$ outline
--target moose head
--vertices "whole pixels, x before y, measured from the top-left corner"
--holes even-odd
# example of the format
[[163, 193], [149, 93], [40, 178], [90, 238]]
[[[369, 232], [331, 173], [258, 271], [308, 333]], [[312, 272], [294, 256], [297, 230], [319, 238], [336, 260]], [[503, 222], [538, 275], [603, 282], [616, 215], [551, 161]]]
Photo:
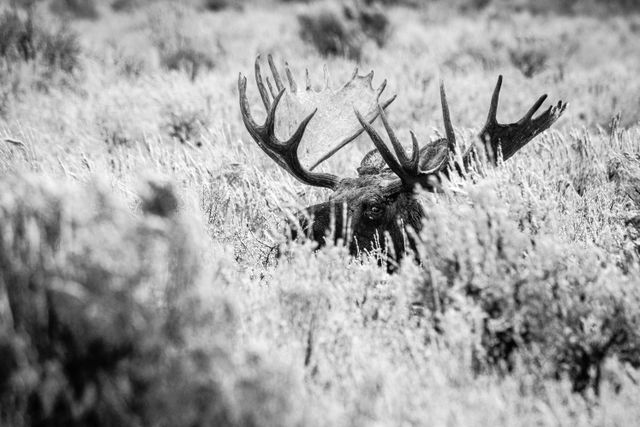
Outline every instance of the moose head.
[[[371, 85], [373, 73], [362, 77], [355, 71], [351, 79], [338, 91], [331, 90], [326, 77], [325, 87], [318, 91], [312, 90], [307, 70], [306, 89], [300, 91], [288, 66], [286, 70], [287, 88], [270, 55], [268, 60], [275, 87], [267, 76], [265, 87], [258, 57], [255, 64], [256, 83], [267, 114], [265, 124], [259, 125], [252, 117], [246, 92], [247, 79], [240, 73], [238, 85], [242, 119], [249, 133], [261, 149], [280, 166], [301, 182], [310, 186], [327, 188], [334, 191], [326, 202], [310, 206], [298, 213], [298, 223], [302, 232], [322, 246], [330, 239], [347, 244], [352, 255], [380, 250], [388, 254], [390, 261], [397, 261], [409, 250], [415, 249], [415, 243], [407, 230], [420, 231], [425, 211], [414, 193], [417, 187], [433, 193], [439, 191], [443, 178], [455, 172], [463, 176], [476, 164], [478, 152], [473, 144], [461, 154], [457, 147], [444, 86], [440, 85], [441, 106], [446, 137], [420, 146], [415, 134], [411, 131], [412, 149], [407, 153], [388, 122], [385, 110], [396, 97], [380, 101], [386, 81], [375, 91]], [[520, 120], [511, 124], [500, 124], [496, 118], [502, 79], [500, 75], [492, 96], [487, 119], [478, 136], [488, 159], [495, 165], [499, 159], [507, 160], [536, 136], [551, 126], [565, 110], [566, 104], [561, 101], [537, 116], [533, 117], [546, 99], [546, 95], [541, 96]], [[376, 148], [364, 155], [356, 176], [342, 178], [326, 172], [312, 172], [315, 168], [363, 132], [367, 133]], [[333, 146], [309, 168], [303, 166], [300, 157], [328, 144]], [[393, 153], [372, 125], [379, 115], [393, 149]], [[290, 125], [288, 140], [281, 141], [276, 135], [276, 121], [280, 128]], [[314, 117], [318, 117], [315, 128], [311, 129]], [[292, 233], [295, 238], [298, 229], [293, 226]], [[300, 113], [306, 108], [306, 116]]]

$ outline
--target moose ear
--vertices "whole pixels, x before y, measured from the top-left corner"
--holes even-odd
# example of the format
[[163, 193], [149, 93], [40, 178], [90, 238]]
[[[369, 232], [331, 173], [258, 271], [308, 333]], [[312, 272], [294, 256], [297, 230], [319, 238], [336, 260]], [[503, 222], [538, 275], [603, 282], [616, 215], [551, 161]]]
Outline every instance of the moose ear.
[[423, 171], [432, 170], [437, 168], [442, 169], [445, 167], [449, 159], [449, 148], [447, 139], [443, 138], [428, 143], [420, 149], [420, 156], [419, 169]]
[[[432, 170], [436, 168], [443, 168], [449, 158], [449, 153], [448, 142], [444, 137], [435, 141], [428, 143], [420, 149], [420, 155], [419, 168], [423, 171]], [[363, 158], [360, 165], [357, 170], [359, 176], [380, 174], [386, 172], [392, 173], [388, 166], [377, 149], [373, 149], [366, 154]]]
[[377, 149], [373, 149], [366, 154], [363, 158], [360, 165], [357, 170], [359, 176], [370, 175], [374, 175], [382, 173], [385, 169], [390, 172], [391, 171], [385, 162]]

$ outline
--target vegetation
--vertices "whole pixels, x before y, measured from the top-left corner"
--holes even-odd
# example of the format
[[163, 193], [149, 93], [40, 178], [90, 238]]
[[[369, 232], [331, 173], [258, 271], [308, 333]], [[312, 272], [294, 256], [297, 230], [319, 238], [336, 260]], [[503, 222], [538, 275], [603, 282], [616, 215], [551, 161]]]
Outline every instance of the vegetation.
[[215, 67], [215, 60], [214, 55], [216, 48], [220, 51], [220, 45], [202, 36], [202, 31], [195, 26], [196, 12], [179, 4], [159, 4], [152, 8], [149, 15], [149, 24], [153, 32], [153, 41], [158, 50], [162, 66], [169, 70], [180, 70], [185, 71], [193, 81], [202, 70], [209, 70]]
[[390, 31], [390, 24], [388, 19], [382, 11], [376, 8], [363, 6], [359, 3], [345, 5], [341, 8], [333, 5], [322, 4], [298, 15], [301, 38], [313, 45], [322, 56], [332, 55], [345, 56], [351, 59], [359, 60], [362, 54], [363, 48], [367, 39], [371, 39], [380, 47], [384, 46]]
[[81, 69], [81, 49], [77, 34], [72, 30], [61, 24], [49, 24], [32, 12], [23, 12], [15, 10], [0, 10], [0, 116], [7, 114], [10, 103], [30, 90], [49, 91], [52, 86], [73, 84]]
[[99, 15], [95, 0], [52, 0], [51, 5], [51, 10], [55, 13], [65, 16], [69, 15], [80, 18], [93, 19], [97, 19]]
[[[0, 425], [434, 425], [439, 426], [634, 425], [640, 417], [640, 149], [639, 19], [632, 1], [624, 15], [598, 1], [574, 1], [565, 11], [557, 8], [561, 1], [507, 3], [494, 0], [390, 5], [374, 1], [389, 23], [381, 44], [360, 28], [359, 56], [323, 54], [300, 37], [299, 15], [313, 16], [319, 5], [302, 2], [247, 2], [243, 10], [208, 11], [200, 4], [136, 1], [134, 9], [102, 7], [96, 20], [76, 19], [63, 24], [47, 2], [38, 2], [29, 10], [0, 5], [0, 314]], [[541, 93], [570, 102], [561, 121], [502, 166], [447, 185], [444, 195], [421, 195], [427, 213], [417, 264], [408, 258], [392, 276], [373, 259], [352, 260], [344, 247], [327, 247], [315, 253], [310, 242], [285, 243], [281, 225], [288, 212], [327, 198], [323, 190], [305, 188], [285, 173], [254, 144], [239, 118], [237, 73], [251, 74], [256, 54], [271, 53], [301, 78], [308, 67], [312, 82], [320, 81], [325, 62], [334, 88], [349, 78], [354, 67], [376, 71], [374, 88], [387, 78], [389, 92], [399, 96], [389, 108], [389, 119], [405, 144], [412, 128], [423, 142], [441, 128], [437, 80], [444, 78], [458, 142], [469, 145], [483, 122], [497, 74], [504, 74], [499, 120], [514, 121]], [[326, 165], [340, 175], [351, 175], [372, 144], [363, 136]], [[169, 66], [168, 56], [191, 45], [213, 64]], [[248, 94], [257, 117], [261, 101], [253, 85]]]
[[80, 48], [77, 36], [74, 32], [63, 26], [59, 26], [53, 30], [49, 29], [43, 21], [39, 21], [31, 13], [21, 14], [16, 11], [6, 10], [0, 17], [1, 38], [0, 45], [0, 56], [4, 68], [10, 70], [20, 62], [40, 62], [52, 72], [59, 70], [66, 73], [72, 73], [79, 68], [79, 62]]
[[[10, 310], [11, 322], [3, 322], [0, 341], [3, 364], [0, 376], [0, 417], [7, 425], [158, 425], [247, 425], [257, 420], [280, 425], [289, 417], [288, 396], [273, 394], [274, 389], [286, 385], [287, 378], [263, 365], [259, 355], [248, 354], [245, 362], [230, 344], [234, 338], [234, 310], [222, 296], [213, 296], [203, 289], [198, 237], [176, 212], [179, 203], [170, 184], [151, 179], [142, 191], [141, 216], [133, 217], [100, 185], [82, 189], [60, 189], [40, 178], [18, 175], [0, 183], [7, 196], [2, 199], [1, 281]], [[206, 340], [192, 336], [206, 332], [194, 325], [207, 322]], [[218, 286], [219, 276], [207, 277], [207, 286]], [[269, 396], [254, 396], [261, 387], [269, 387]]]

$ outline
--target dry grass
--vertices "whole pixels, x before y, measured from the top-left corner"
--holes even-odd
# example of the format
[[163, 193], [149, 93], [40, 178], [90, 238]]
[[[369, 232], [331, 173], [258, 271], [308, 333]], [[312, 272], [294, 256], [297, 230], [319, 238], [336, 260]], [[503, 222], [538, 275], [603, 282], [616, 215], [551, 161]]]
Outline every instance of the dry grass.
[[[200, 350], [213, 364], [205, 382], [197, 361], [157, 373], [159, 381], [179, 378], [175, 401], [165, 386], [147, 400], [157, 413], [146, 420], [165, 426], [158, 414], [177, 412], [197, 396], [205, 402], [168, 424], [186, 425], [199, 415], [207, 422], [243, 425], [577, 425], [628, 426], [640, 420], [639, 298], [640, 116], [640, 17], [504, 14], [490, 8], [469, 16], [452, 14], [441, 7], [410, 9], [399, 7], [387, 10], [393, 30], [382, 49], [372, 42], [363, 47], [359, 64], [342, 57], [322, 58], [299, 37], [296, 16], [305, 5], [249, 3], [243, 10], [227, 9], [214, 13], [154, 2], [123, 13], [103, 8], [97, 21], [72, 21], [69, 28], [79, 34], [81, 65], [71, 81], [48, 80], [43, 91], [40, 63], [29, 62], [0, 75], [0, 218], [30, 218], [34, 228], [13, 240], [19, 260], [0, 257], [19, 276], [35, 268], [45, 288], [52, 266], [74, 266], [74, 274], [101, 272], [106, 287], [113, 286], [112, 275], [167, 299], [163, 303], [135, 300], [143, 314], [160, 306], [188, 312], [175, 290], [188, 283], [201, 300], [202, 315], [180, 324], [178, 353]], [[283, 213], [326, 198], [325, 191], [306, 188], [284, 173], [260, 151], [242, 126], [237, 105], [237, 73], [251, 74], [256, 53], [269, 53], [288, 61], [299, 76], [307, 67], [318, 82], [326, 62], [335, 86], [347, 79], [355, 65], [376, 71], [376, 84], [388, 78], [388, 91], [398, 93], [389, 118], [405, 141], [411, 128], [424, 141], [441, 131], [437, 83], [444, 78], [459, 139], [469, 143], [483, 122], [497, 73], [506, 75], [498, 118], [504, 121], [516, 120], [542, 92], [570, 103], [560, 122], [502, 167], [473, 182], [456, 182], [457, 192], [438, 197], [424, 195], [427, 212], [421, 267], [409, 261], [391, 277], [373, 261], [351, 261], [343, 248], [329, 247], [315, 254], [309, 244], [293, 244], [286, 258], [274, 259], [271, 247], [283, 239], [280, 229]], [[213, 53], [213, 67], [167, 69], [159, 41], [186, 40]], [[178, 202], [178, 218], [154, 220], [148, 214], [165, 208], [152, 204], [141, 183], [149, 174], [170, 181]], [[333, 171], [350, 176], [371, 144], [363, 137], [328, 164]], [[60, 225], [63, 247], [42, 237], [60, 211], [75, 225]], [[0, 318], [6, 320], [1, 334], [12, 328], [5, 292], [11, 279], [0, 275]], [[535, 53], [535, 72], [525, 72], [528, 51]], [[154, 229], [161, 244], [155, 249], [147, 234]], [[257, 89], [249, 93], [256, 112], [259, 108]], [[86, 286], [79, 276], [64, 276], [69, 281]], [[157, 17], [171, 18], [171, 25], [158, 25]], [[222, 324], [233, 338], [216, 334]], [[48, 7], [38, 12], [53, 23]], [[219, 318], [227, 307], [231, 321]], [[223, 412], [202, 410], [210, 404]]]

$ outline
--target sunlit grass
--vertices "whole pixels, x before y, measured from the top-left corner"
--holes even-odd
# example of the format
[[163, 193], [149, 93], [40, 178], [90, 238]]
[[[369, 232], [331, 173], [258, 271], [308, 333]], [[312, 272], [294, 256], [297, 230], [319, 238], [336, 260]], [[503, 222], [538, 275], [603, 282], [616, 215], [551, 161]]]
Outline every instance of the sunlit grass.
[[[160, 3], [122, 14], [103, 9], [97, 21], [73, 21], [68, 25], [79, 34], [81, 70], [66, 78], [43, 81], [33, 63], [0, 76], [0, 89], [8, 96], [0, 121], [1, 214], [8, 221], [2, 230], [17, 230], [21, 214], [33, 219], [33, 231], [11, 241], [17, 259], [52, 250], [61, 269], [75, 256], [88, 273], [100, 267], [108, 277], [122, 275], [161, 300], [140, 300], [143, 312], [161, 309], [198, 313], [186, 322], [175, 354], [204, 349], [214, 366], [206, 372], [219, 394], [204, 394], [227, 415], [190, 408], [190, 414], [170, 419], [177, 425], [201, 416], [207, 421], [246, 425], [633, 425], [640, 417], [638, 314], [640, 233], [635, 221], [640, 213], [640, 198], [633, 198], [640, 187], [640, 62], [637, 17], [503, 15], [489, 11], [461, 16], [437, 15], [437, 10], [389, 9], [392, 31], [384, 48], [365, 44], [359, 64], [343, 58], [323, 58], [299, 38], [296, 17], [302, 5], [249, 6], [213, 13]], [[251, 75], [256, 54], [273, 53], [278, 62], [287, 60], [298, 77], [308, 68], [314, 81], [322, 82], [322, 67], [326, 62], [336, 88], [350, 76], [354, 67], [375, 71], [374, 87], [388, 79], [388, 92], [399, 94], [388, 115], [404, 142], [412, 128], [423, 142], [442, 132], [438, 82], [444, 79], [456, 131], [463, 143], [470, 144], [485, 118], [497, 74], [506, 76], [497, 118], [507, 123], [519, 119], [540, 94], [549, 93], [549, 101], [566, 100], [570, 105], [560, 121], [501, 167], [467, 182], [453, 182], [456, 191], [423, 196], [427, 212], [419, 265], [409, 260], [391, 277], [374, 260], [352, 261], [344, 248], [330, 247], [314, 253], [311, 243], [291, 243], [281, 258], [274, 257], [274, 247], [284, 241], [282, 225], [286, 212], [326, 199], [326, 191], [303, 187], [263, 154], [245, 131], [238, 110], [237, 73]], [[184, 39], [211, 54], [212, 68], [167, 70], [158, 45]], [[162, 378], [184, 375], [175, 401], [162, 410], [173, 390], [162, 389], [149, 401], [161, 413], [179, 412], [181, 401], [195, 402], [202, 372], [196, 362]], [[170, 182], [178, 204], [178, 217], [160, 219], [148, 216], [149, 182]], [[337, 174], [352, 175], [371, 143], [363, 136], [327, 165]], [[571, 344], [597, 359], [578, 393], [570, 355], [563, 353]], [[40, 240], [49, 222], [52, 202], [76, 225], [61, 224], [66, 247]], [[529, 78], [512, 61], [511, 51], [524, 48], [542, 51], [544, 65]], [[41, 270], [44, 288], [54, 276], [45, 259], [26, 266], [7, 258], [16, 275]], [[521, 347], [492, 364], [485, 357], [504, 337], [504, 330]], [[257, 89], [251, 82], [249, 95], [257, 118], [263, 117]], [[179, 121], [195, 124], [184, 139], [171, 134]], [[627, 335], [606, 348], [603, 343], [619, 325]], [[530, 299], [519, 305], [512, 303], [517, 284]], [[0, 295], [0, 317], [9, 321], [6, 299]], [[133, 280], [148, 262], [149, 280]], [[489, 315], [488, 303], [500, 306], [495, 318]], [[9, 276], [2, 273], [0, 286], [8, 287]], [[158, 17], [171, 18], [171, 25], [158, 24]], [[44, 19], [55, 19], [43, 8]], [[521, 333], [526, 322], [531, 335]], [[603, 347], [603, 355], [588, 352]]]

